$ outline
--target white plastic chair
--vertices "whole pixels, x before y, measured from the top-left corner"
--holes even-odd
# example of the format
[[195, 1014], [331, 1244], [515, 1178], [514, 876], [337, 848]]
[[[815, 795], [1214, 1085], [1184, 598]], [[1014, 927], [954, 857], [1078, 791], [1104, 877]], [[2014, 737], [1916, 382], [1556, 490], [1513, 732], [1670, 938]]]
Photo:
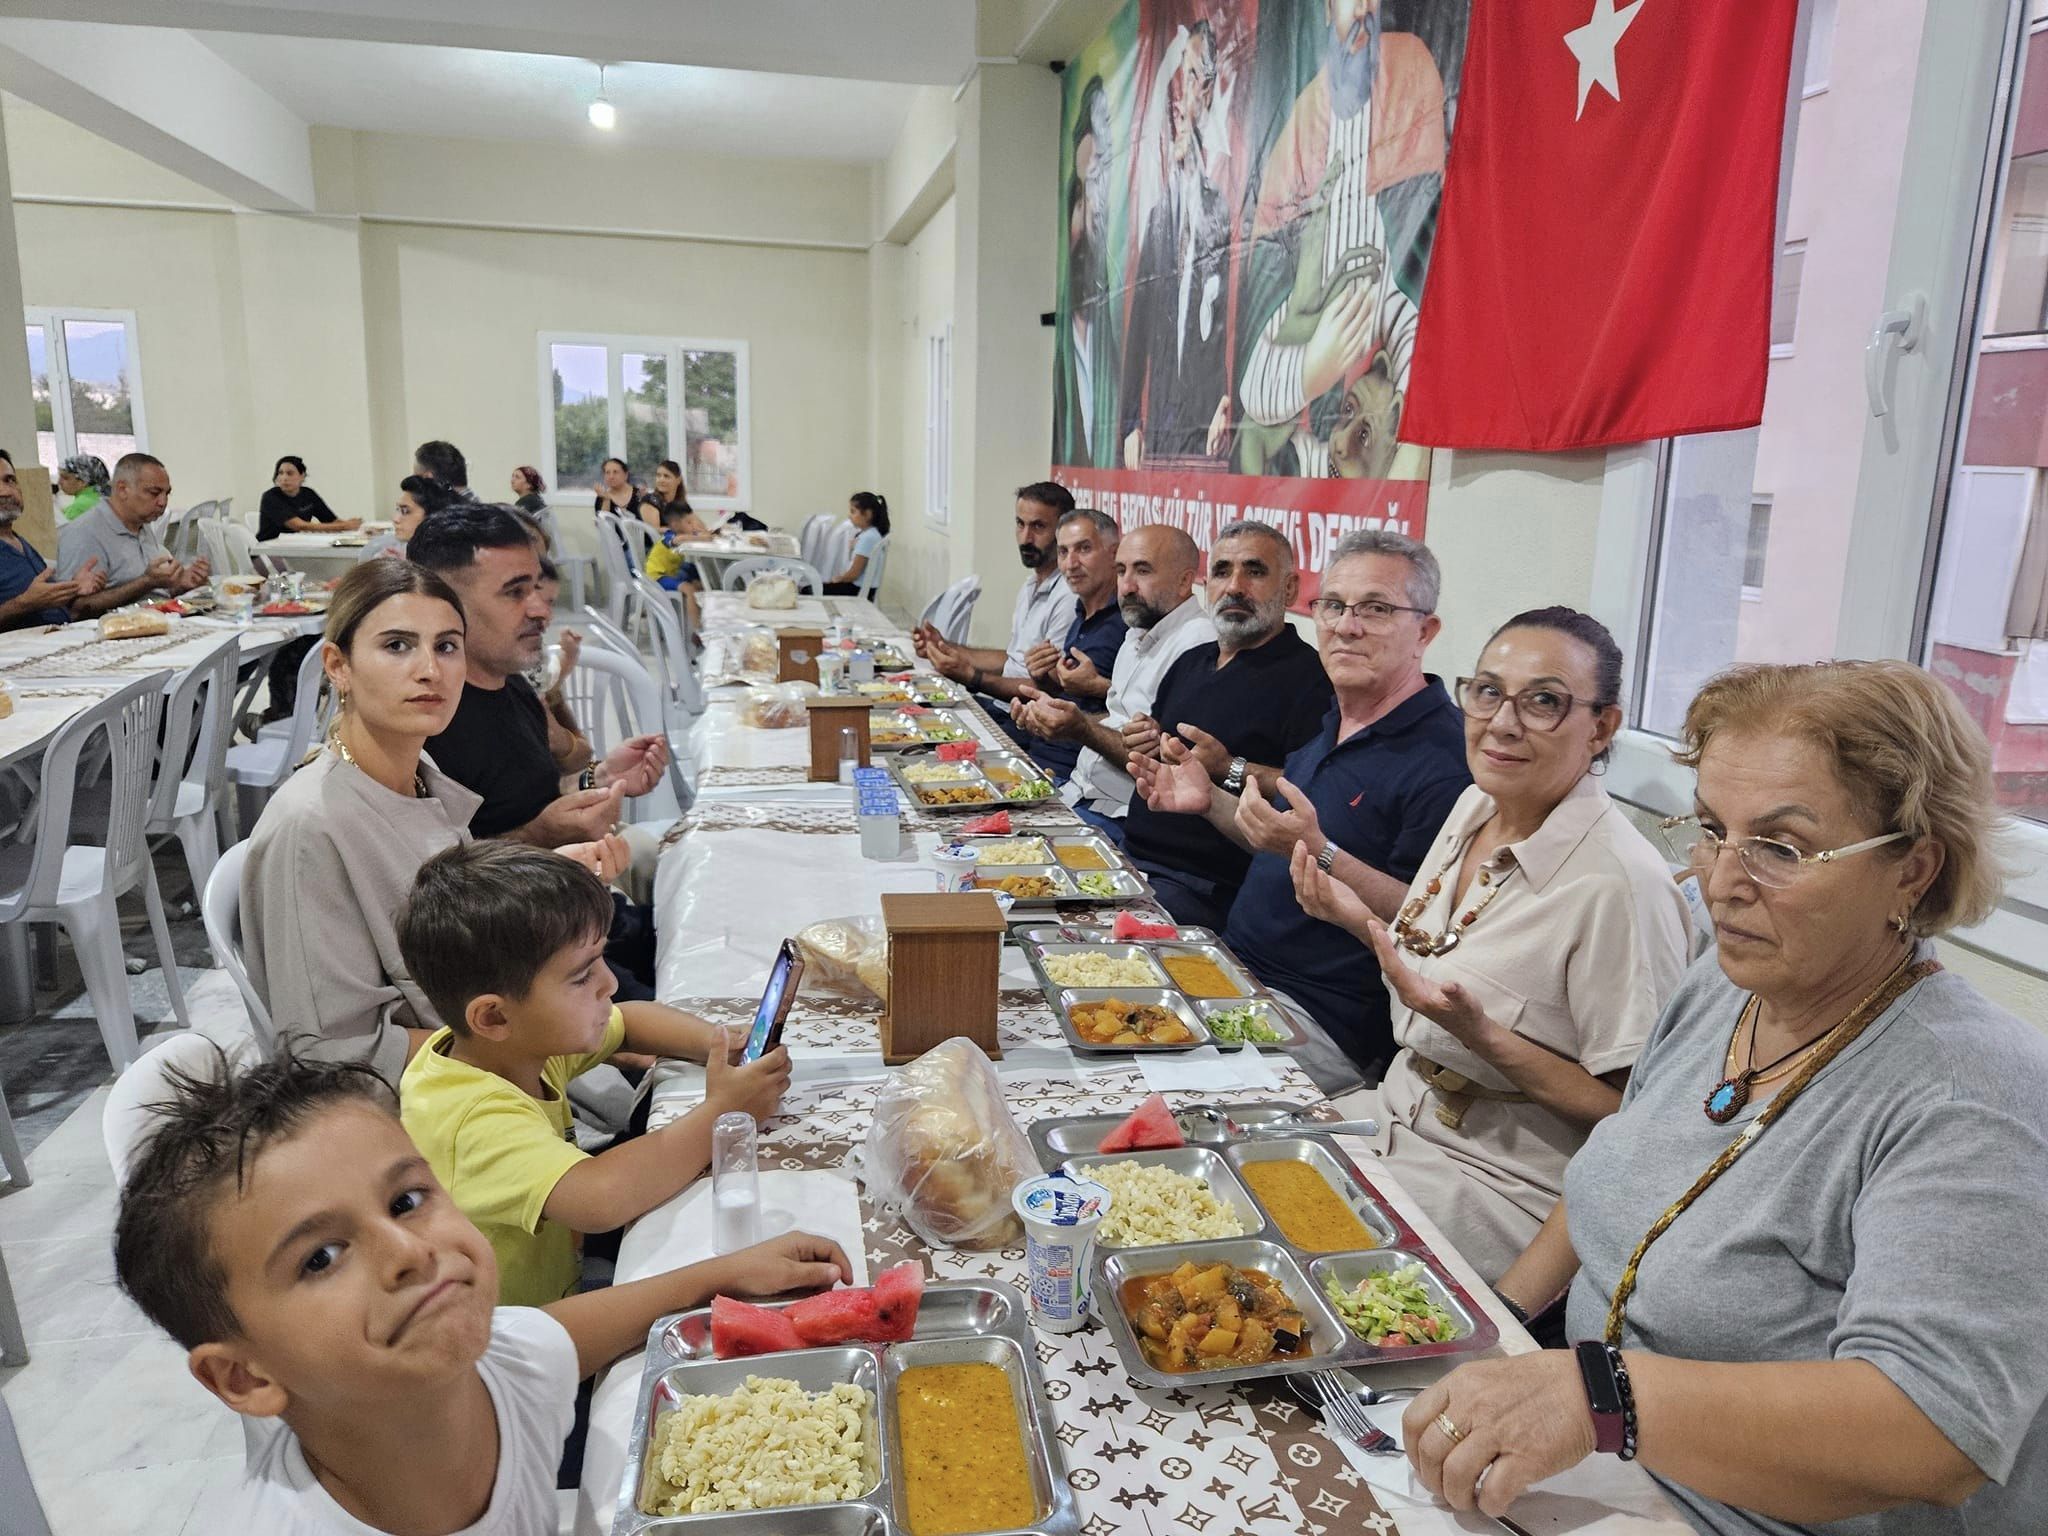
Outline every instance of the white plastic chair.
[[229, 525], [215, 516], [199, 524], [198, 535], [214, 577], [253, 574], [253, 566], [244, 548], [230, 543], [228, 536]]
[[535, 515], [547, 534], [551, 559], [570, 587], [572, 609], [582, 609], [585, 605], [586, 577], [594, 570], [595, 562], [591, 555], [569, 552], [562, 543], [557, 515], [552, 506], [545, 506]]
[[238, 988], [251, 1019], [255, 1039], [266, 1055], [275, 1053], [277, 1044], [275, 1025], [268, 1012], [266, 1002], [255, 989], [243, 955], [242, 932], [239, 916], [242, 878], [250, 844], [245, 840], [228, 849], [217, 861], [200, 902], [207, 939], [221, 968], [228, 972]]
[[614, 513], [598, 512], [596, 516], [597, 563], [604, 576], [604, 612], [614, 625], [623, 623], [631, 587], [633, 571], [626, 534], [621, 531], [624, 520]]
[[214, 501], [202, 501], [169, 515], [164, 533], [165, 548], [182, 562], [189, 562], [199, 550], [201, 525], [212, 518], [218, 509], [218, 503]]
[[944, 589], [928, 603], [918, 621], [919, 627], [930, 623], [949, 643], [960, 644], [966, 640], [975, 608], [982, 590], [982, 584], [979, 576], [970, 574]]
[[723, 589], [730, 592], [744, 592], [756, 577], [766, 574], [786, 574], [795, 579], [801, 591], [813, 595], [822, 595], [825, 579], [817, 567], [800, 559], [781, 556], [753, 556], [735, 562], [724, 572]]
[[[72, 941], [101, 1034], [117, 1072], [135, 1061], [139, 1047], [116, 901], [139, 885], [178, 1023], [189, 1028], [189, 1017], [143, 827], [151, 798], [151, 774], [169, 672], [145, 675], [106, 697], [62, 726], [43, 756], [37, 835], [29, 845], [0, 848], [0, 922], [55, 922]], [[103, 845], [72, 844], [73, 801], [82, 749], [95, 737], [106, 740], [111, 781]]]
[[172, 1096], [167, 1081], [169, 1071], [200, 1080], [217, 1080], [224, 1070], [237, 1070], [254, 1062], [253, 1042], [237, 1040], [223, 1046], [200, 1032], [185, 1030], [154, 1043], [114, 1085], [102, 1110], [102, 1138], [118, 1190], [156, 1127], [156, 1107], [168, 1103]]
[[890, 537], [885, 535], [877, 552], [869, 558], [858, 582], [856, 596], [878, 602], [890, 549]]
[[[636, 736], [665, 734], [659, 686], [640, 661], [606, 647], [586, 647], [563, 689], [563, 698], [599, 760], [620, 742]], [[672, 750], [670, 771], [648, 794], [622, 802], [624, 819], [637, 823], [671, 823], [682, 814], [683, 803], [676, 786], [683, 782]]]
[[827, 580], [832, 579], [847, 568], [851, 561], [853, 546], [859, 532], [848, 519], [841, 518], [825, 531], [821, 540], [818, 558], [812, 562]]
[[[51, 1536], [51, 1528], [33, 1482], [4, 1400], [0, 1400], [0, 1529], [12, 1536]], [[18, 1360], [10, 1351], [1, 1356], [7, 1364], [25, 1364], [28, 1358], [25, 1344], [20, 1344]], [[0, 1289], [4, 1289], [4, 1271], [0, 1271]]]
[[260, 813], [261, 802], [284, 781], [308, 754], [323, 710], [322, 645], [310, 646], [299, 666], [293, 712], [286, 730], [270, 735], [259, 735], [255, 741], [229, 747], [225, 758], [225, 772], [239, 792], [234, 796], [221, 795], [218, 806], [219, 842], [222, 847], [235, 842], [239, 834], [239, 813], [245, 809]]
[[642, 575], [635, 577], [633, 616], [642, 620], [647, 628], [653, 671], [662, 685], [665, 717], [670, 734], [686, 730], [704, 708], [704, 699], [690, 641], [687, 605], [652, 579]]
[[595, 641], [622, 654], [638, 659], [641, 653], [622, 627], [612, 621], [602, 610], [585, 605], [582, 610], [582, 626], [586, 639]]

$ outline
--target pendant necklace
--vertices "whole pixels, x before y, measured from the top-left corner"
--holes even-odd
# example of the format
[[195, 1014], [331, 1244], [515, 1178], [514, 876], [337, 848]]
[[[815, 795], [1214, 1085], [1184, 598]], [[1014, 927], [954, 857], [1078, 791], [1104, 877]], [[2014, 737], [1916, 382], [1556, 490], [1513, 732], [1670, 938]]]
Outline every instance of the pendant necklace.
[[1441, 934], [1434, 936], [1415, 924], [1422, 912], [1441, 891], [1444, 878], [1464, 855], [1465, 845], [1460, 844], [1424, 888], [1422, 894], [1410, 899], [1401, 909], [1391, 931], [1401, 946], [1417, 956], [1429, 958], [1442, 957], [1458, 947], [1464, 929], [1469, 928], [1497, 895], [1519, 866], [1514, 864], [1496, 876], [1489, 864], [1481, 867], [1475, 880], [1485, 893], [1470, 907], [1447, 922]]
[[[332, 742], [341, 760], [368, 776], [347, 746], [338, 729], [332, 733]], [[423, 773], [416, 768], [413, 787], [415, 799], [423, 800], [431, 798]]]
[[1860, 1008], [1825, 1033], [1760, 1067], [1754, 1064], [1754, 1053], [1758, 1000], [1753, 994], [1739, 1015], [1724, 1064], [1732, 1066], [1735, 1038], [1740, 1036], [1745, 1022], [1749, 1028], [1747, 1051], [1749, 1065], [1742, 1071], [1723, 1078], [1704, 1099], [1703, 1108], [1707, 1118], [1717, 1124], [1727, 1123], [1749, 1103], [1753, 1087], [1773, 1080], [1779, 1069], [1794, 1058], [1819, 1047], [1862, 1012]]

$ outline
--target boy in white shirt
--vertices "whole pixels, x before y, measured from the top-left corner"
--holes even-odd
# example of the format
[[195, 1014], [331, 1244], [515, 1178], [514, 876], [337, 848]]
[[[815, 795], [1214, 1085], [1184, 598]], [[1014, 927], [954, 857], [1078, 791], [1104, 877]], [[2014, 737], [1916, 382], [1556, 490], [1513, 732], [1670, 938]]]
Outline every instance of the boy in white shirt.
[[554, 1483], [579, 1381], [641, 1343], [655, 1317], [704, 1304], [716, 1292], [761, 1294], [822, 1287], [851, 1276], [845, 1256], [832, 1242], [800, 1233], [646, 1280], [568, 1298], [543, 1309], [499, 1307], [492, 1247], [440, 1187], [398, 1120], [387, 1085], [365, 1068], [284, 1060], [213, 1080], [179, 1078], [123, 1189], [115, 1242], [118, 1280], [143, 1311], [188, 1349], [191, 1374], [239, 1414], [283, 1421], [208, 1528], [280, 1536], [551, 1536], [558, 1526]]

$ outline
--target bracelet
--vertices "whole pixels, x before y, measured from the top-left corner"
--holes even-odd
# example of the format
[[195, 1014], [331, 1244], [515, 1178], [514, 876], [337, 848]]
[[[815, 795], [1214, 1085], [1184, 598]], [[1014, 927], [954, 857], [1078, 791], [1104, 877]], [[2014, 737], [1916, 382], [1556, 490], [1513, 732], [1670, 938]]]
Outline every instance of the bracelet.
[[1636, 1457], [1638, 1433], [1637, 1413], [1628, 1371], [1620, 1349], [1610, 1345], [1608, 1349], [1624, 1408], [1625, 1431], [1623, 1444], [1617, 1455], [1623, 1461], [1632, 1461]]
[[1531, 1314], [1513, 1299], [1496, 1291], [1497, 1298], [1516, 1322], [1526, 1327], [1531, 1319]]
[[977, 666], [972, 669], [969, 685], [972, 691], [977, 692], [983, 691], [985, 680], [984, 668]]

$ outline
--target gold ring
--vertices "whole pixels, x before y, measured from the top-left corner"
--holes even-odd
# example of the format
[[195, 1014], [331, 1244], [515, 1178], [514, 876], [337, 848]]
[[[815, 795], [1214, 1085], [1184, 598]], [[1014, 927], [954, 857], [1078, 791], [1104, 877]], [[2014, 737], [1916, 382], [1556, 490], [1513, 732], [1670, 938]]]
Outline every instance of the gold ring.
[[1442, 1431], [1455, 1445], [1463, 1440], [1469, 1432], [1461, 1429], [1450, 1419], [1447, 1413], [1439, 1413], [1435, 1421], [1436, 1427]]

